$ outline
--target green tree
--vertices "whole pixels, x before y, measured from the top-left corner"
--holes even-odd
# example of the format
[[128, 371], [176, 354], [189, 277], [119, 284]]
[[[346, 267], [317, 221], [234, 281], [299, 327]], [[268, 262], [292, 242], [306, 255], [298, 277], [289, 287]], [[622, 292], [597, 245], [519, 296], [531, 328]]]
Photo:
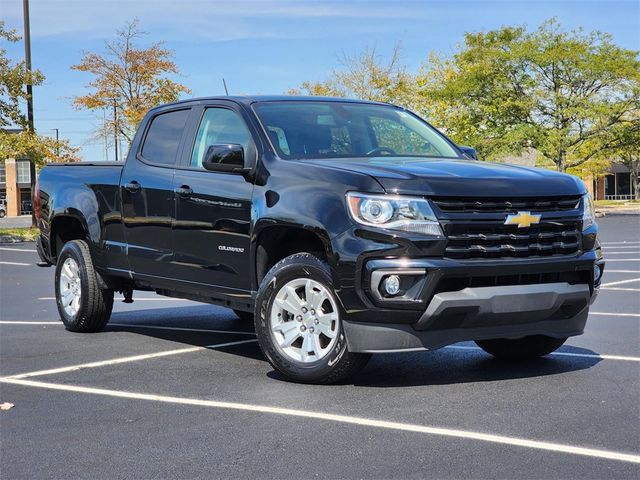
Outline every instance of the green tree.
[[447, 59], [433, 54], [419, 76], [421, 92], [433, 123], [445, 127], [454, 140], [476, 145], [483, 158], [494, 159], [506, 153], [518, 152], [525, 148], [532, 148], [561, 171], [579, 166], [595, 159], [608, 148], [611, 129], [625, 121], [635, 102], [633, 86], [640, 74], [638, 52], [616, 46], [609, 35], [600, 32], [564, 31], [556, 20], [544, 22], [535, 32], [529, 32], [523, 27], [507, 27], [484, 33], [466, 33], [464, 43], [452, 57]]
[[636, 110], [630, 120], [617, 126], [612, 133], [612, 146], [611, 151], [614, 157], [629, 168], [631, 175], [631, 180], [634, 190], [636, 200], [640, 200], [640, 110]]
[[[27, 100], [27, 96], [25, 86], [29, 77], [28, 73], [26, 69], [25, 62], [14, 62], [8, 57], [6, 48], [2, 44], [5, 42], [17, 43], [20, 39], [15, 30], [6, 30], [4, 22], [0, 20], [0, 63], [0, 128], [15, 126], [26, 127], [26, 119], [20, 108], [21, 103]], [[32, 70], [30, 79], [32, 85], [40, 85], [44, 79], [42, 73], [37, 70]]]
[[303, 94], [317, 96], [351, 97], [366, 100], [388, 102], [415, 110], [419, 110], [416, 79], [401, 62], [401, 44], [396, 44], [388, 59], [378, 53], [375, 48], [368, 48], [358, 54], [351, 56], [343, 55], [340, 59], [340, 68], [331, 72], [328, 78], [322, 81], [305, 81], [297, 88], [289, 90], [289, 94], [298, 95]]
[[[33, 85], [40, 85], [44, 80], [44, 76], [39, 70], [32, 70], [30, 79], [24, 62], [14, 62], [8, 58], [6, 48], [0, 47], [0, 157], [3, 162], [8, 158], [29, 158], [37, 165], [41, 165], [48, 161], [76, 161], [78, 150], [72, 147], [65, 140], [57, 141], [48, 137], [25, 131], [18, 133], [8, 132], [7, 127], [18, 127], [25, 128], [27, 123], [21, 105], [27, 100], [26, 87], [27, 80], [31, 80]], [[0, 20], [0, 42], [18, 42], [21, 38], [12, 30], [6, 30], [4, 22]]]
[[79, 109], [99, 110], [108, 109], [110, 114], [115, 104], [119, 117], [112, 116], [107, 127], [111, 132], [115, 127], [130, 143], [138, 125], [148, 110], [160, 104], [178, 100], [181, 94], [191, 92], [187, 87], [169, 78], [172, 75], [179, 75], [179, 70], [173, 59], [173, 52], [163, 47], [163, 43], [155, 43], [146, 48], [135, 45], [145, 33], [139, 30], [138, 19], [126, 24], [124, 29], [116, 31], [116, 40], [105, 42], [105, 54], [85, 52], [80, 63], [71, 67], [73, 70], [90, 73], [94, 77], [87, 86], [89, 93], [75, 97], [73, 101], [74, 106]]
[[79, 149], [71, 146], [66, 140], [57, 141], [49, 137], [39, 135], [28, 131], [24, 131], [17, 133], [11, 133], [4, 131], [0, 131], [0, 157], [3, 161], [9, 158], [20, 159], [27, 158], [31, 160], [36, 166], [40, 167], [49, 162], [72, 162], [79, 161]]

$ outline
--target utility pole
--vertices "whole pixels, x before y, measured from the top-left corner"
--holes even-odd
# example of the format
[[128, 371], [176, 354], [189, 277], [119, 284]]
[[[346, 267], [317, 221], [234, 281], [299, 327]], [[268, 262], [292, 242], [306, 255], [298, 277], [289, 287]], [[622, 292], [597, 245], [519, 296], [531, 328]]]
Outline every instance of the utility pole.
[[59, 159], [60, 155], [59, 136], [59, 129], [57, 128], [55, 128], [51, 130], [56, 132], [56, 137], [55, 135], [56, 141], [56, 153]]
[[115, 97], [114, 99], [113, 107], [114, 123], [114, 139], [115, 157], [115, 161], [119, 161], [118, 154], [118, 144], [119, 140], [118, 131], [117, 108], [117, 103]]
[[102, 130], [104, 138], [104, 160], [108, 162], [108, 136], [106, 110], [107, 109], [103, 108], [103, 126]]
[[[33, 93], [31, 73], [32, 72], [31, 57], [30, 30], [29, 0], [23, 0], [24, 41], [25, 47], [25, 63], [27, 78], [26, 84], [27, 102], [27, 128], [30, 133], [34, 133], [33, 104]], [[37, 226], [36, 222], [35, 213], [33, 209], [33, 197], [35, 193], [36, 175], [35, 165], [32, 159], [29, 159], [30, 163], [30, 177], [32, 204], [32, 227]]]

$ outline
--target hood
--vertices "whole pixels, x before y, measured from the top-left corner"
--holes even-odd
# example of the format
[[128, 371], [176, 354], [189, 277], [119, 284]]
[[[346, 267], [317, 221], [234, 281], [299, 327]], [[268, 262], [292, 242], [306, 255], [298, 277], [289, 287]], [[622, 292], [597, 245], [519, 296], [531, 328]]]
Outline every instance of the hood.
[[434, 196], [494, 197], [499, 196], [555, 196], [574, 195], [586, 193], [585, 185], [577, 177], [548, 170], [535, 168], [470, 160], [393, 157], [379, 157], [315, 160], [304, 160], [320, 165], [368, 175], [376, 179], [388, 193]]

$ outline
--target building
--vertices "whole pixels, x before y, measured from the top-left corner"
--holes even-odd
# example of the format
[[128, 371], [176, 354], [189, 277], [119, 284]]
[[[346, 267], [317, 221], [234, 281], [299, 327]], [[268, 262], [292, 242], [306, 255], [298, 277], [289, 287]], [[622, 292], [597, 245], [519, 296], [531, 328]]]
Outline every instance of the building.
[[7, 216], [14, 216], [31, 213], [32, 207], [31, 174], [30, 176], [31, 163], [28, 159], [16, 160], [6, 158], [0, 166], [0, 200], [5, 200], [7, 207]]
[[[23, 214], [30, 214], [32, 209], [31, 172], [31, 161], [26, 158], [16, 160], [2, 158], [0, 166], [0, 200], [6, 201], [7, 216], [17, 216]], [[4, 132], [13, 133], [19, 133], [21, 129], [8, 129]]]
[[589, 188], [590, 192], [594, 199], [599, 200], [631, 200], [635, 198], [635, 193], [630, 170], [627, 166], [621, 163], [613, 162], [607, 174], [597, 178], [586, 181]]

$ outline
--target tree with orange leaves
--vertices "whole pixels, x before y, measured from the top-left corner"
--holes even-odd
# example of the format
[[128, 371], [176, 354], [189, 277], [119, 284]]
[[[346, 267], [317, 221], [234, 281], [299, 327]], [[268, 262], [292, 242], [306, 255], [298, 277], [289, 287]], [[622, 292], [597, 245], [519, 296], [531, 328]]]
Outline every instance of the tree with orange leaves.
[[[86, 87], [91, 91], [87, 94], [74, 97], [73, 104], [78, 109], [98, 110], [107, 109], [111, 117], [104, 127], [112, 131], [116, 130], [130, 143], [138, 125], [148, 110], [156, 105], [177, 101], [182, 93], [191, 93], [190, 89], [170, 78], [180, 75], [178, 67], [173, 60], [173, 52], [165, 48], [163, 42], [157, 42], [146, 48], [139, 47], [136, 43], [146, 33], [139, 30], [139, 23], [137, 19], [125, 25], [124, 29], [117, 31], [115, 40], [105, 42], [105, 54], [85, 52], [80, 63], [71, 67], [73, 70], [90, 73], [93, 77]], [[114, 115], [114, 106], [118, 113]]]

